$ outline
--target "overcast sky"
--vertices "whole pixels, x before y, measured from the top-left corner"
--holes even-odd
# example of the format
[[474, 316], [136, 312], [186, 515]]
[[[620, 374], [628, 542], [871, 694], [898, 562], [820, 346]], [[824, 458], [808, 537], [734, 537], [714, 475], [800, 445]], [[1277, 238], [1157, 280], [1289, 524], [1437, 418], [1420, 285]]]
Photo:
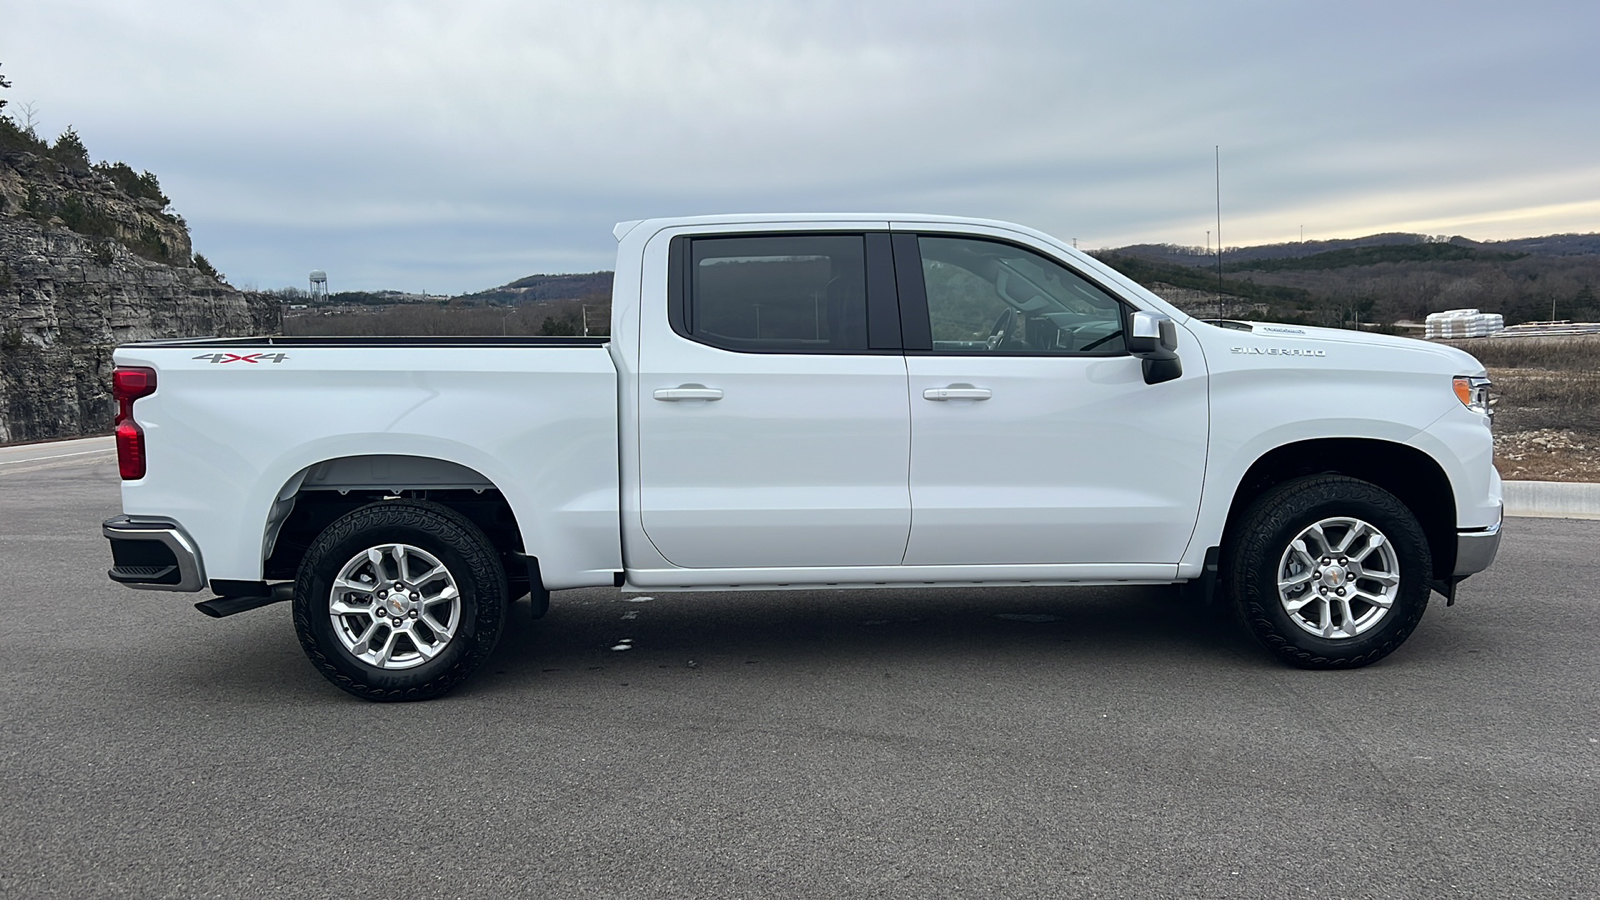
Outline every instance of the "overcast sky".
[[650, 216], [759, 211], [894, 210], [981, 216], [1022, 222], [1091, 248], [1149, 241], [1201, 245], [1216, 228], [1214, 146], [1221, 145], [1222, 232], [1228, 246], [1399, 230], [1492, 239], [1600, 229], [1600, 2], [1554, 2], [1129, 2], [866, 0], [851, 2], [453, 0], [449, 3], [352, 0], [0, 0], [0, 60], [14, 119], [31, 103], [41, 137], [74, 125], [94, 157], [153, 171], [191, 228], [196, 246], [239, 287], [304, 287], [311, 268], [327, 269], [332, 290], [391, 288], [444, 293], [484, 289], [529, 274], [611, 269], [613, 222]]

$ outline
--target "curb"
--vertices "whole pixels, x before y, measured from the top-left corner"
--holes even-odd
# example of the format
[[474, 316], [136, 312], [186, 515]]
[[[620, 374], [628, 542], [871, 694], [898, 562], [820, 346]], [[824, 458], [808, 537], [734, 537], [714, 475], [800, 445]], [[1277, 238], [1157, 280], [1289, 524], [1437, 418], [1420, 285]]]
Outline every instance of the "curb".
[[1505, 516], [1600, 519], [1600, 483], [1569, 483], [1534, 481], [1506, 481], [1502, 484]]

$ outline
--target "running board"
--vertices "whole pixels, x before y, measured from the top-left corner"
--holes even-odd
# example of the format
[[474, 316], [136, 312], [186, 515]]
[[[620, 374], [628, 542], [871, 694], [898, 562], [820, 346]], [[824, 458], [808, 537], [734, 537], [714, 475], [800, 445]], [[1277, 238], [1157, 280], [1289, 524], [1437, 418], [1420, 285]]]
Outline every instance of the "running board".
[[270, 592], [264, 595], [218, 597], [194, 604], [196, 609], [210, 617], [221, 618], [289, 600], [293, 597], [294, 582], [282, 582], [271, 586]]

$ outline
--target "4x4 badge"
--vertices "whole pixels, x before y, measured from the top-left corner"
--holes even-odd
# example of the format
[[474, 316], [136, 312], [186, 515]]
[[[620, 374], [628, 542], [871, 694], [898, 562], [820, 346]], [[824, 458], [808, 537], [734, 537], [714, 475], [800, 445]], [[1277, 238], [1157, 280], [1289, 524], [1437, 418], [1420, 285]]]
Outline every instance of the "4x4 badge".
[[279, 363], [287, 359], [288, 355], [284, 353], [254, 353], [243, 355], [231, 353], [214, 353], [194, 356], [194, 360], [207, 360], [213, 364], [224, 364], [238, 362], [253, 364], [264, 362]]

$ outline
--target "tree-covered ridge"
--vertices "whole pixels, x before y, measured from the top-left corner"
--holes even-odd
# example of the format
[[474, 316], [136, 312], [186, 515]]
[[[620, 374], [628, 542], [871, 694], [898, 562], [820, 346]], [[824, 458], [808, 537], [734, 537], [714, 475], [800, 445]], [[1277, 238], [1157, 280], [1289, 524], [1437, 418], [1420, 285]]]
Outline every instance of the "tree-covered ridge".
[[[1473, 307], [1503, 315], [1508, 325], [1553, 318], [1600, 322], [1600, 253], [1554, 255], [1491, 250], [1457, 241], [1345, 249], [1296, 258], [1274, 258], [1267, 265], [1258, 260], [1227, 265], [1220, 281], [1213, 256], [1210, 268], [1158, 260], [1120, 250], [1098, 252], [1096, 257], [1159, 294], [1171, 287], [1199, 293], [1173, 299], [1179, 306], [1218, 307], [1248, 318], [1318, 325], [1391, 324], [1402, 321], [1421, 322], [1431, 312]], [[1536, 238], [1502, 245], [1526, 244]]]
[[609, 297], [612, 287], [612, 272], [603, 272], [568, 274], [537, 274], [518, 279], [502, 286], [462, 296], [463, 301], [513, 305], [576, 298]]
[[[0, 214], [24, 215], [44, 226], [62, 227], [99, 242], [105, 256], [112, 241], [149, 260], [182, 266], [193, 265], [185, 222], [170, 211], [170, 201], [161, 188], [158, 177], [149, 171], [140, 172], [122, 161], [94, 163], [82, 138], [71, 125], [52, 142], [40, 136], [33, 125], [31, 108], [24, 103], [24, 121], [0, 111], [0, 167], [10, 172], [9, 189], [0, 192]], [[11, 82], [0, 76], [0, 89], [11, 88]], [[0, 98], [0, 110], [8, 104]]]
[[1490, 251], [1455, 243], [1428, 242], [1338, 249], [1300, 257], [1258, 259], [1224, 265], [1225, 272], [1250, 271], [1275, 272], [1279, 271], [1332, 269], [1400, 262], [1427, 262], [1465, 260], [1488, 262], [1506, 262], [1524, 258], [1528, 253], [1509, 253]]
[[1141, 285], [1164, 284], [1187, 290], [1218, 293], [1257, 303], [1265, 303], [1272, 307], [1297, 306], [1310, 300], [1309, 292], [1300, 289], [1259, 284], [1250, 279], [1227, 278], [1219, 279], [1216, 271], [1155, 261], [1115, 251], [1099, 251], [1094, 256]]

